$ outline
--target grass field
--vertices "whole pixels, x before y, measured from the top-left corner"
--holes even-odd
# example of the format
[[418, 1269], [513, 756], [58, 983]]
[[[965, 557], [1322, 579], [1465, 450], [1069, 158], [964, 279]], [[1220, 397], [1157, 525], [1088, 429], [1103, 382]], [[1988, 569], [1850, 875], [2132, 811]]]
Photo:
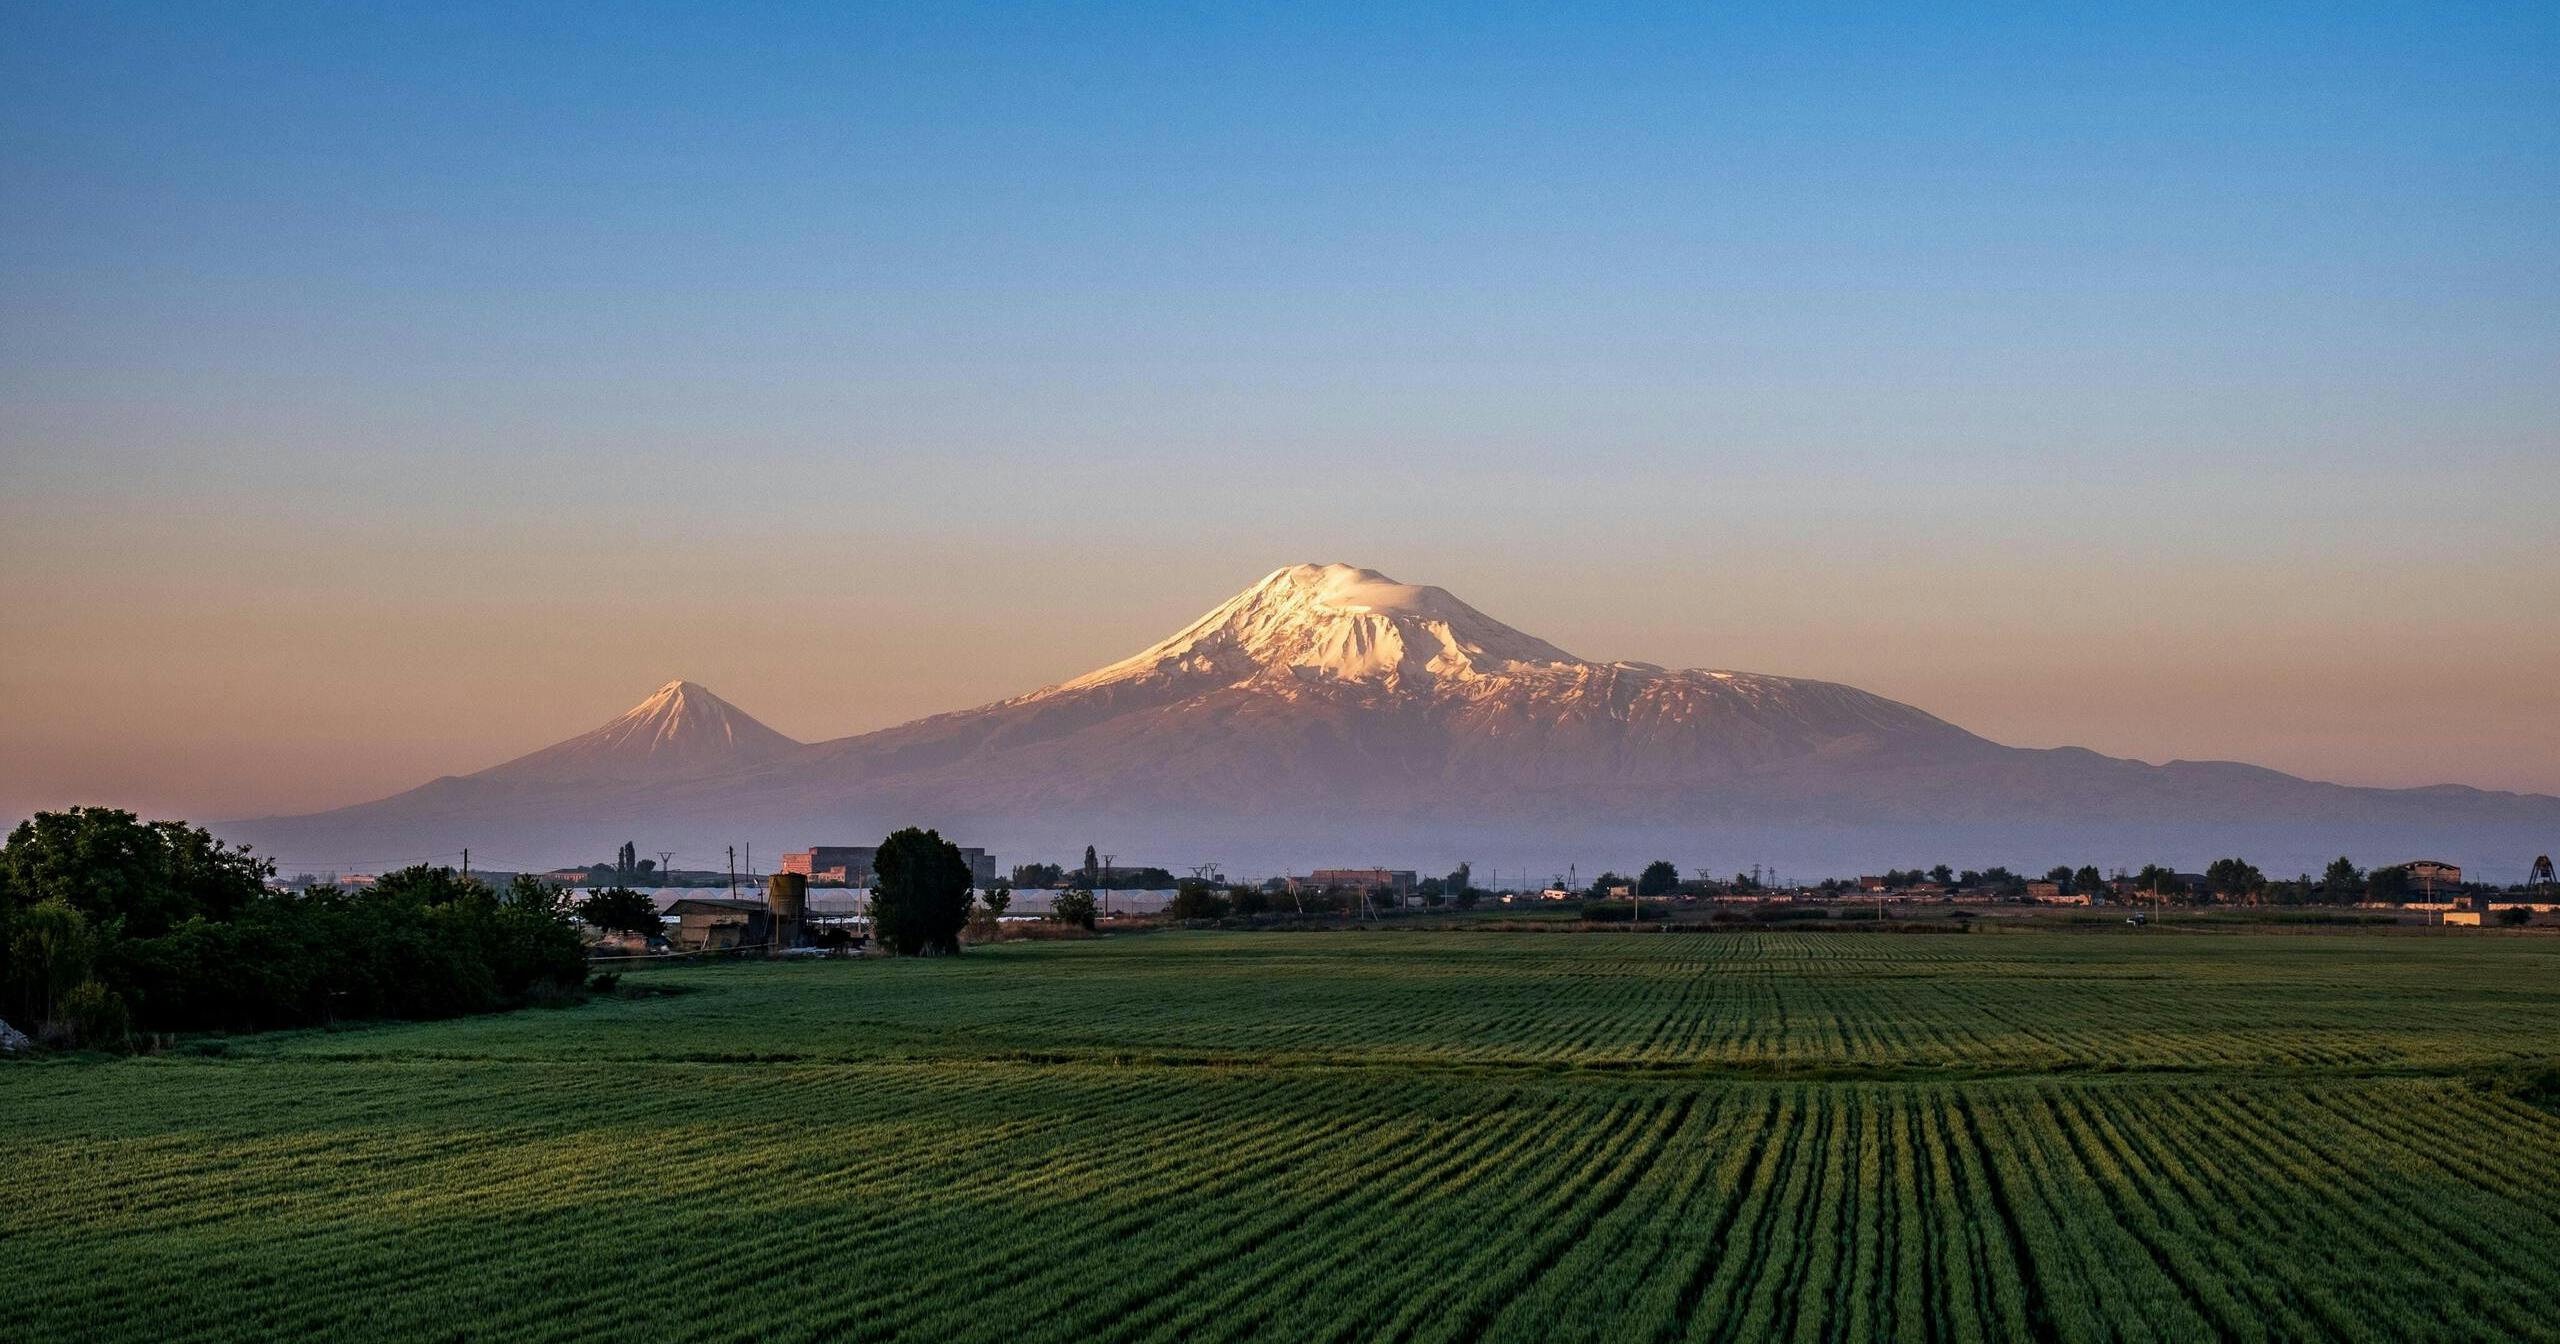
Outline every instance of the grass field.
[[1168, 934], [980, 949], [951, 962], [699, 966], [632, 977], [687, 992], [465, 1021], [232, 1040], [221, 1054], [1, 1067], [0, 1338], [1375, 1339], [2560, 1338], [2560, 1121], [2474, 1079], [2560, 1054], [2560, 939], [2339, 933], [2272, 935], [2099, 932], [1916, 937], [1838, 934]]

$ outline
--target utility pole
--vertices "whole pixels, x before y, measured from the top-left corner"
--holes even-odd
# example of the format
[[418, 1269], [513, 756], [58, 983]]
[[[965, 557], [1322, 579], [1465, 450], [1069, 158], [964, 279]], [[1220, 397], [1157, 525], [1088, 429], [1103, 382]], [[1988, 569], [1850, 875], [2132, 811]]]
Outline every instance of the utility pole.
[[731, 900], [737, 898], [737, 847], [732, 845], [727, 847], [728, 871], [728, 887]]
[[1099, 878], [1103, 888], [1103, 912], [1106, 917], [1110, 914], [1109, 894], [1111, 889], [1110, 883], [1112, 866], [1116, 859], [1116, 855], [1104, 854], [1102, 858], [1102, 871]]
[[462, 852], [462, 876], [465, 881], [469, 880], [471, 872], [470, 851], [467, 846]]
[[659, 882], [664, 885], [670, 882], [671, 863], [675, 853], [671, 851], [657, 851], [660, 859], [659, 874]]

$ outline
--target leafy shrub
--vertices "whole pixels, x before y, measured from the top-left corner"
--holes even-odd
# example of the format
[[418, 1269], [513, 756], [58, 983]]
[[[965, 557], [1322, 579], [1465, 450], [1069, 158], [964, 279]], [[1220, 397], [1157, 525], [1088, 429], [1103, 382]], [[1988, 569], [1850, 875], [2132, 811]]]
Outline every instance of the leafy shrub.
[[1058, 894], [1053, 900], [1050, 918], [1052, 922], [1092, 930], [1095, 924], [1096, 906], [1092, 892], [1079, 888], [1071, 888]]
[[130, 1034], [131, 1018], [123, 997], [94, 978], [80, 983], [63, 996], [60, 1008], [62, 1016], [77, 1043], [95, 1049], [121, 1049], [127, 1044]]
[[1165, 917], [1175, 920], [1212, 920], [1224, 918], [1232, 908], [1229, 901], [1206, 883], [1185, 880], [1164, 910]]

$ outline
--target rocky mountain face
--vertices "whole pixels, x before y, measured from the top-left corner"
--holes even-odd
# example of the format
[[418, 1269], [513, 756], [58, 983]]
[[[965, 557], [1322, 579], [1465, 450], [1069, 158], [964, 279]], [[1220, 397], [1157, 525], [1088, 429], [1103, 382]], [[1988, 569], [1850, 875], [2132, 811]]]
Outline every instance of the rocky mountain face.
[[2213, 854], [2244, 853], [2286, 873], [2343, 852], [2372, 864], [2428, 853], [2485, 860], [2560, 836], [2560, 799], [2459, 789], [2375, 790], [2323, 785], [2236, 763], [2147, 764], [2079, 751], [2006, 748], [1908, 706], [1835, 683], [1741, 672], [1590, 662], [1501, 623], [1445, 592], [1339, 564], [1280, 569], [1175, 634], [1123, 661], [1014, 699], [835, 741], [797, 745], [690, 683], [674, 682], [612, 725], [493, 769], [334, 813], [225, 828], [291, 850], [329, 842], [433, 851], [466, 843], [539, 852], [543, 862], [590, 858], [635, 833], [712, 852], [733, 839], [776, 848], [868, 840], [916, 822], [1020, 858], [1057, 857], [1094, 841], [1155, 863], [1216, 859], [1241, 872], [1340, 863], [1616, 864], [1654, 856], [1725, 871], [1765, 861], [1820, 874], [1895, 864], [2200, 863]]

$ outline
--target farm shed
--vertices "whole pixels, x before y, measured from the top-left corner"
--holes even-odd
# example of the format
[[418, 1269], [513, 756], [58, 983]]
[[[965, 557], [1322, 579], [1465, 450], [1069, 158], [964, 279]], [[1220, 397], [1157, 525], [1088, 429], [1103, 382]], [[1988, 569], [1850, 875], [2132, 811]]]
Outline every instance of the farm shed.
[[771, 913], [763, 902], [712, 898], [687, 898], [674, 901], [665, 912], [678, 922], [669, 940], [677, 947], [689, 951], [716, 950], [764, 944], [770, 941]]

